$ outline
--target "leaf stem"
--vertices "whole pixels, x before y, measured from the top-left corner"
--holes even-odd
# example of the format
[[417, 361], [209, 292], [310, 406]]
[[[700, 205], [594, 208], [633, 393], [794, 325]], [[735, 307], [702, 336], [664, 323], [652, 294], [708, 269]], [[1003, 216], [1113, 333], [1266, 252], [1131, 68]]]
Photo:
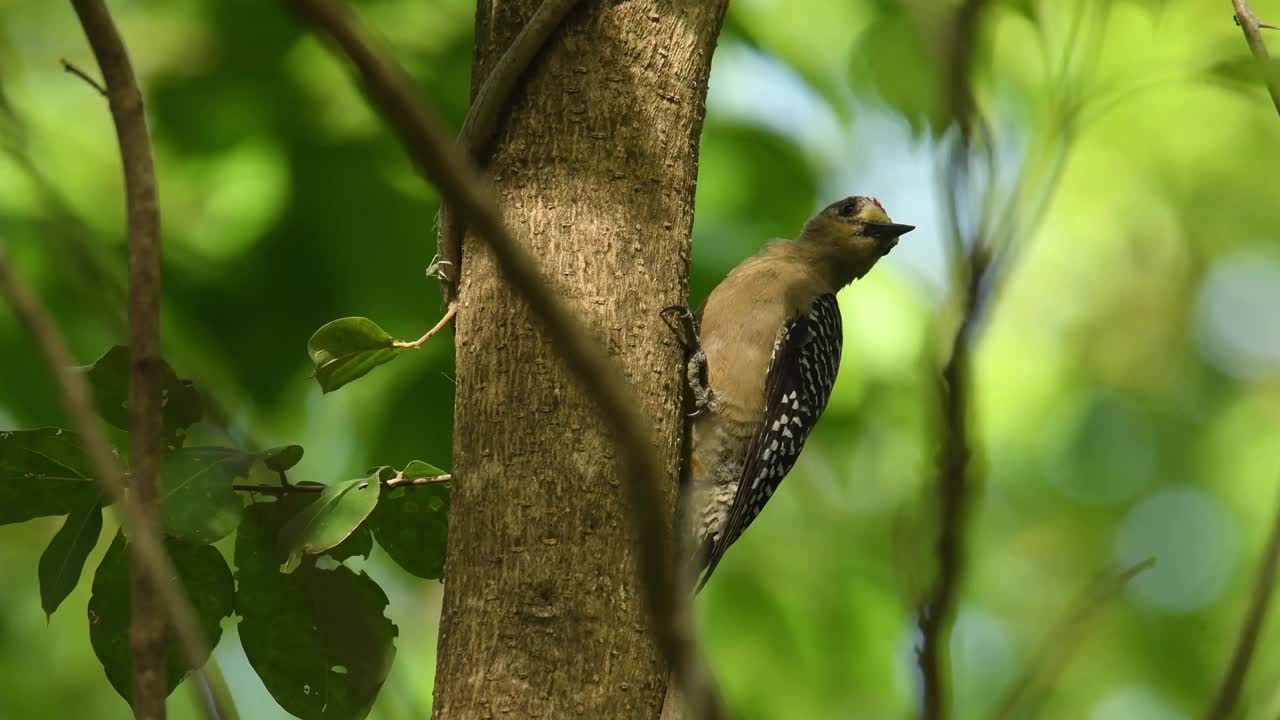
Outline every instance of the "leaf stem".
[[[321, 493], [329, 486], [317, 484], [295, 484], [273, 485], [249, 484], [235, 484], [232, 489], [241, 492], [258, 493], [276, 495], [283, 495], [296, 492], [301, 493]], [[414, 477], [405, 477], [400, 473], [395, 477], [383, 483], [384, 488], [389, 490], [397, 488], [438, 484], [452, 481], [452, 474], [445, 474], [436, 476]]]
[[421, 337], [417, 340], [412, 342], [396, 341], [392, 343], [393, 347], [418, 349], [448, 324], [456, 314], [458, 309], [458, 305], [456, 301], [450, 303], [443, 317], [429, 330]]

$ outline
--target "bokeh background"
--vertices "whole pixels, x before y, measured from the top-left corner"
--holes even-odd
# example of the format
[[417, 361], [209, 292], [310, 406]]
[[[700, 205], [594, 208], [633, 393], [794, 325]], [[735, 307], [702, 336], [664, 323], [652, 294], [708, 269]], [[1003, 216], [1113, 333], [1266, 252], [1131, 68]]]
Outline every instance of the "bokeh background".
[[[1054, 674], [1029, 716], [1089, 720], [1177, 720], [1201, 715], [1228, 661], [1280, 486], [1280, 119], [1261, 90], [1228, 1], [993, 0], [981, 23], [973, 80], [993, 152], [960, 202], [1014, 252], [976, 345], [974, 429], [982, 481], [971, 524], [970, 561], [951, 650], [959, 718], [987, 718], [1030, 670], [1051, 626], [1096, 578], [1154, 556], [1158, 562], [1050, 647], [1071, 661]], [[694, 238], [693, 301], [768, 237], [792, 235], [813, 210], [849, 193], [877, 195], [896, 220], [920, 226], [873, 273], [842, 294], [847, 348], [835, 397], [794, 472], [697, 602], [706, 649], [737, 718], [904, 718], [914, 713], [914, 608], [933, 577], [936, 375], [957, 319], [947, 248], [943, 37], [952, 3], [878, 0], [734, 0], [716, 56], [703, 141]], [[119, 0], [113, 3], [144, 86], [157, 157], [165, 244], [164, 340], [167, 359], [219, 402], [223, 418], [197, 427], [192, 442], [305, 445], [295, 478], [331, 482], [376, 465], [422, 460], [448, 466], [454, 388], [452, 347], [447, 336], [322, 400], [304, 349], [311, 331], [336, 316], [367, 315], [401, 338], [415, 338], [439, 313], [437, 286], [423, 274], [433, 252], [436, 199], [328, 51], [274, 4], [244, 0]], [[55, 312], [85, 364], [123, 340], [124, 221], [117, 148], [104, 101], [58, 65], [63, 57], [92, 72], [93, 62], [67, 2], [0, 0], [0, 240]], [[128, 718], [127, 707], [107, 685], [87, 641], [87, 579], [48, 622], [40, 608], [35, 566], [59, 519], [0, 528], [0, 718]], [[461, 0], [368, 0], [356, 3], [456, 128], [466, 110], [474, 4]], [[413, 579], [378, 551], [361, 565], [387, 590], [400, 635], [396, 663], [372, 718], [423, 718], [429, 708], [441, 585]], [[0, 429], [64, 425], [48, 374], [8, 310], [0, 311]], [[231, 626], [214, 657], [245, 718], [285, 718], [247, 664]], [[1245, 718], [1280, 718], [1280, 622], [1269, 624], [1245, 689]], [[194, 717], [190, 686], [174, 692], [173, 717]], [[1280, 21], [1280, 1], [1256, 0], [1262, 20]], [[109, 543], [102, 540], [85, 568], [90, 574]]]

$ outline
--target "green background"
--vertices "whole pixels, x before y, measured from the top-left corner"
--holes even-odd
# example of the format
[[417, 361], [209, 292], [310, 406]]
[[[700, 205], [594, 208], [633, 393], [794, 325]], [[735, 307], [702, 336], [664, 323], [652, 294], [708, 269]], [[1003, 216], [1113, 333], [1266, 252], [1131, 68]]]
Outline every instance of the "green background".
[[[969, 566], [952, 647], [958, 718], [986, 718], [1031, 666], [1054, 621], [1095, 578], [1153, 555], [1158, 563], [1050, 648], [1073, 660], [1053, 677], [1036, 717], [1102, 720], [1172, 720], [1202, 715], [1227, 663], [1280, 488], [1280, 120], [1264, 95], [1227, 0], [1196, 3], [1007, 0], [992, 3], [982, 22], [973, 78], [996, 153], [964, 207], [990, 200], [996, 227], [1016, 251], [976, 349], [974, 422], [983, 487], [973, 514]], [[768, 237], [792, 235], [814, 210], [846, 194], [876, 195], [896, 220], [920, 226], [871, 274], [844, 293], [845, 357], [832, 402], [794, 472], [697, 601], [705, 647], [736, 718], [902, 718], [914, 713], [914, 608], [934, 575], [935, 375], [956, 319], [947, 266], [941, 87], [949, 4], [829, 0], [735, 0], [715, 57], [703, 143], [694, 238], [694, 302]], [[417, 459], [448, 465], [454, 389], [448, 334], [322, 399], [304, 349], [311, 331], [337, 316], [366, 315], [399, 338], [414, 339], [439, 316], [437, 284], [423, 275], [433, 253], [436, 198], [327, 50], [274, 3], [237, 0], [112, 1], [144, 88], [156, 153], [165, 245], [163, 330], [166, 358], [218, 401], [225, 421], [195, 426], [190, 444], [303, 445], [307, 453], [291, 477], [329, 483]], [[62, 57], [97, 75], [69, 4], [47, 0], [0, 0], [0, 236], [18, 270], [51, 306], [84, 364], [123, 340], [123, 184], [104, 100], [58, 65]], [[90, 649], [85, 610], [91, 576], [116, 525], [112, 513], [79, 587], [47, 623], [35, 581], [39, 555], [62, 521], [52, 517], [0, 530], [0, 718], [128, 718]], [[381, 0], [356, 3], [455, 128], [461, 125], [469, 84], [473, 4], [452, 0]], [[385, 588], [399, 633], [395, 663], [372, 718], [419, 718], [429, 706], [441, 585], [408, 576], [378, 548], [362, 566]], [[7, 309], [0, 311], [0, 430], [64, 424], [48, 373]], [[286, 718], [247, 665], [231, 622], [215, 656], [244, 718]], [[1241, 717], [1280, 717], [1280, 621], [1260, 641]], [[194, 717], [194, 692], [183, 686], [172, 697], [173, 717]], [[1260, 18], [1280, 23], [1280, 1], [1257, 0]]]

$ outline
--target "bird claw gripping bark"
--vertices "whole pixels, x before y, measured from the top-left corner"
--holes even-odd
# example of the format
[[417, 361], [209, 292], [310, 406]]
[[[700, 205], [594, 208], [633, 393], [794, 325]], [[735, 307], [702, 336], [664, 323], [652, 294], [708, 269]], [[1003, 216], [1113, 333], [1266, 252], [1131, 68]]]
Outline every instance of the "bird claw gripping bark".
[[712, 405], [713, 398], [707, 379], [707, 358], [700, 345], [698, 322], [697, 318], [687, 307], [680, 305], [671, 305], [661, 312], [662, 317], [684, 348], [687, 357], [686, 378], [694, 400], [694, 410], [689, 417], [697, 416]]

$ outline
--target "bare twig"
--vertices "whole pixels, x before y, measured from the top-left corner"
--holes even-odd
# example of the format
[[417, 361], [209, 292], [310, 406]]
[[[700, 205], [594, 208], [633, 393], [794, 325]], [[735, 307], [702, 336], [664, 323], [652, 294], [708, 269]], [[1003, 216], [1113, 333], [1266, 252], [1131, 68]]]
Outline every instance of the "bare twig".
[[[295, 492], [304, 493], [321, 493], [329, 486], [316, 484], [293, 484], [271, 485], [237, 484], [232, 486], [235, 491], [267, 494], [282, 495]], [[429, 485], [452, 482], [452, 474], [445, 474], [437, 476], [417, 477], [406, 477], [399, 475], [384, 483], [384, 487], [389, 490], [401, 487], [408, 487]]]
[[95, 79], [65, 58], [60, 60], [64, 71], [76, 76], [96, 90], [104, 97], [108, 97], [107, 89]]
[[[594, 400], [619, 449], [618, 467], [623, 476], [637, 539], [641, 579], [659, 647], [682, 682], [692, 677], [687, 649], [694, 640], [680, 619], [681, 596], [671, 558], [673, 544], [668, 512], [660, 490], [662, 474], [651, 451], [651, 427], [635, 409], [639, 406], [623, 376], [542, 277], [536, 262], [506, 228], [492, 190], [464, 152], [452, 142], [440, 119], [421, 101], [403, 70], [374, 51], [345, 9], [331, 0], [287, 0], [298, 14], [325, 31], [354, 64], [371, 98], [382, 109], [421, 172], [438, 187], [444, 199], [488, 246], [505, 280], [525, 300], [588, 397]], [[702, 706], [718, 716], [723, 714], [707, 682], [688, 690], [704, 696]]]
[[1269, 54], [1259, 28], [1264, 27], [1253, 13], [1247, 0], [1232, 0], [1236, 21], [1241, 28], [1251, 52], [1258, 64], [1263, 75], [1263, 80], [1278, 113], [1280, 113], [1280, 80], [1273, 71]]
[[448, 324], [457, 313], [458, 306], [456, 301], [449, 303], [447, 310], [441, 319], [429, 330], [421, 337], [417, 340], [412, 342], [394, 341], [392, 346], [396, 347], [418, 349]]
[[1280, 504], [1277, 512], [1256, 578], [1250, 603], [1231, 661], [1213, 705], [1206, 715], [1209, 720], [1225, 720], [1231, 717], [1241, 691], [1280, 576]]
[[1059, 676], [1090, 627], [1087, 621], [1109, 600], [1124, 589], [1128, 582], [1138, 575], [1155, 566], [1155, 558], [1148, 558], [1127, 569], [1116, 573], [1104, 573], [1087, 586], [1071, 603], [1062, 617], [1058, 619], [1046, 634], [1027, 670], [1007, 693], [994, 717], [1000, 720], [1035, 716], [1033, 708], [1024, 707], [1037, 689], [1044, 686], [1053, 678]]
[[[500, 113], [508, 103], [522, 75], [568, 13], [581, 0], [544, 0], [539, 6], [486, 77], [469, 109], [457, 141], [465, 149], [468, 158], [478, 162], [496, 134]], [[448, 273], [441, 273], [442, 293], [447, 306], [456, 302], [461, 273], [461, 250], [465, 226], [454, 214], [448, 202], [441, 204], [438, 247], [440, 265], [448, 268]]]
[[[125, 178], [128, 236], [130, 386], [129, 390], [131, 491], [141, 511], [138, 521], [147, 533], [158, 533], [160, 524], [162, 439], [161, 359], [159, 329], [161, 258], [155, 174], [141, 93], [124, 44], [103, 0], [71, 0], [102, 73], [119, 144]], [[130, 645], [134, 684], [132, 702], [136, 718], [164, 718], [167, 692], [165, 647], [166, 621], [157, 586], [137, 552], [130, 566], [132, 575]]]
[[[156, 584], [162, 603], [162, 611], [166, 613], [176, 632], [181, 650], [191, 667], [199, 668], [209, 656], [209, 649], [192, 608], [177, 578], [177, 574], [160, 540], [160, 536], [150, 524], [135, 497], [126, 492], [123, 472], [108, 440], [104, 425], [96, 413], [90, 389], [83, 375], [74, 370], [76, 363], [63, 337], [46, 308], [24, 283], [12, 273], [2, 251], [0, 253], [0, 290], [21, 322], [32, 336], [58, 382], [62, 403], [74, 429], [80, 434], [92, 470], [112, 501], [123, 509], [124, 521], [135, 556]], [[205, 716], [213, 720], [225, 717], [219, 705], [204, 705]]]

